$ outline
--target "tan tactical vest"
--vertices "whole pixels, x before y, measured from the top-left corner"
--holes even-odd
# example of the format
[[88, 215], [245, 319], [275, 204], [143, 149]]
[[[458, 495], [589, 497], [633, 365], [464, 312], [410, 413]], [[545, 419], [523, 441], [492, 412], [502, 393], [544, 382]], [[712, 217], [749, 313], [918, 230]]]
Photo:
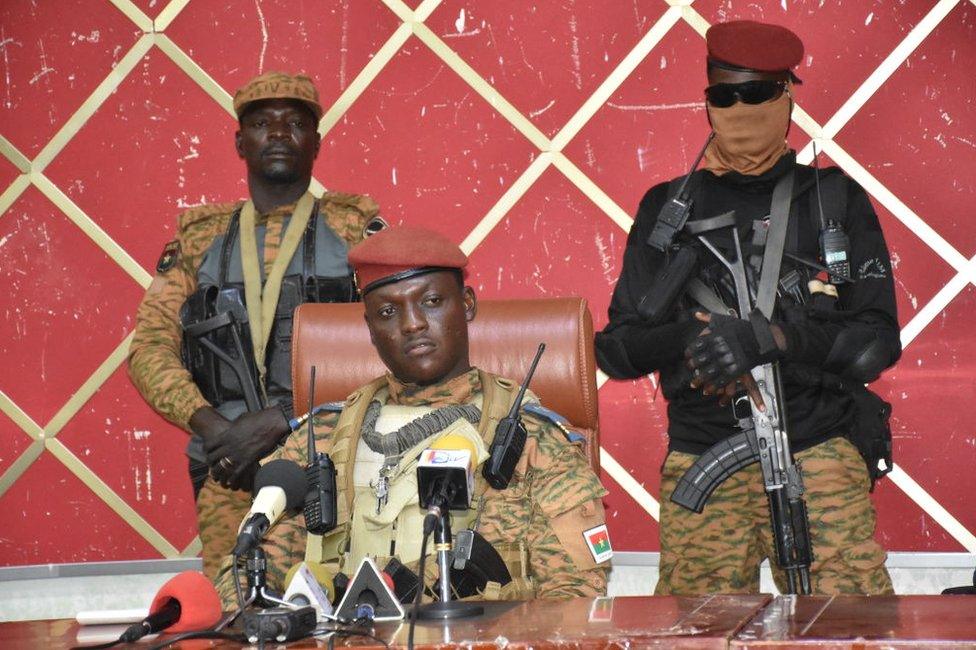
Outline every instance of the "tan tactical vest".
[[[337, 528], [323, 536], [309, 534], [306, 551], [306, 560], [323, 563], [337, 570], [342, 570], [350, 547], [350, 536], [354, 528], [354, 510], [355, 490], [352, 471], [361, 435], [362, 426], [368, 406], [378, 391], [386, 386], [387, 380], [382, 377], [348, 396], [331, 438], [331, 448], [320, 450], [328, 452], [336, 468], [337, 480]], [[497, 425], [507, 414], [518, 392], [518, 383], [478, 370], [482, 388], [482, 416], [477, 428], [486, 447], [490, 446]], [[528, 559], [524, 544], [495, 544], [513, 579], [505, 587], [489, 582], [482, 597], [488, 599], [530, 599], [534, 597], [534, 587], [528, 575]], [[452, 529], [455, 533], [471, 525], [477, 514], [476, 508], [484, 494], [493, 491], [479, 471], [476, 475], [474, 496], [471, 509], [463, 513], [452, 512]], [[387, 549], [395, 536], [395, 519], [388, 528], [379, 530], [371, 529], [369, 535], [385, 536]], [[436, 563], [428, 556], [425, 584], [431, 585], [436, 576]], [[534, 395], [527, 391], [524, 403], [539, 402]], [[382, 568], [390, 558], [377, 557], [377, 564]], [[411, 506], [422, 519], [423, 514], [415, 503]], [[406, 565], [416, 572], [416, 562]]]

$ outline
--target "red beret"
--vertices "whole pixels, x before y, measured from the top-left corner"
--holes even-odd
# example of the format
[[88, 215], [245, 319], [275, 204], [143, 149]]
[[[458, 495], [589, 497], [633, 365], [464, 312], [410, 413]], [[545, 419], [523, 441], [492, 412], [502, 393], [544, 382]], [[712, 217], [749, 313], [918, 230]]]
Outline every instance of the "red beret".
[[739, 68], [763, 72], [789, 71], [801, 62], [803, 55], [803, 44], [797, 35], [785, 27], [745, 20], [714, 24], [706, 31], [706, 42], [709, 60]]
[[348, 260], [354, 271], [358, 285], [363, 295], [378, 287], [429, 272], [441, 270], [462, 270], [469, 260], [456, 244], [437, 232], [419, 227], [403, 225], [384, 229], [371, 236], [350, 250]]

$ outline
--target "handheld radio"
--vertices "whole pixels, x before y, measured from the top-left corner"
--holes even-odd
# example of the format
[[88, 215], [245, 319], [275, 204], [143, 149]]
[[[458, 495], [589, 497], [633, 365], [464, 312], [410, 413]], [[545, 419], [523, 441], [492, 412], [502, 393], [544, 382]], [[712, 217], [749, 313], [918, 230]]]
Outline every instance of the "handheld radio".
[[671, 246], [676, 235], [684, 226], [691, 213], [693, 202], [688, 194], [687, 187], [691, 177], [701, 161], [711, 141], [715, 135], [714, 130], [709, 135], [675, 196], [668, 200], [662, 208], [646, 243], [659, 251], [664, 252]]
[[820, 241], [822, 260], [828, 271], [830, 284], [836, 285], [851, 281], [850, 270], [849, 240], [841, 224], [832, 217], [828, 219], [825, 215], [823, 210], [818, 159], [818, 152], [814, 143], [814, 164], [816, 188], [820, 221]]
[[309, 414], [307, 422], [308, 430], [308, 455], [309, 463], [305, 470], [308, 486], [303, 511], [306, 527], [309, 533], [321, 535], [333, 530], [337, 523], [337, 495], [335, 466], [328, 454], [316, 451], [313, 423], [314, 418], [313, 411], [316, 367], [312, 365], [309, 388]]
[[527, 437], [527, 433], [519, 413], [526, 389], [531, 380], [537, 365], [545, 349], [545, 343], [541, 343], [519, 392], [507, 416], [498, 423], [489, 451], [490, 456], [483, 466], [482, 473], [491, 487], [501, 490], [507, 488], [514, 474], [515, 468], [523, 452]]

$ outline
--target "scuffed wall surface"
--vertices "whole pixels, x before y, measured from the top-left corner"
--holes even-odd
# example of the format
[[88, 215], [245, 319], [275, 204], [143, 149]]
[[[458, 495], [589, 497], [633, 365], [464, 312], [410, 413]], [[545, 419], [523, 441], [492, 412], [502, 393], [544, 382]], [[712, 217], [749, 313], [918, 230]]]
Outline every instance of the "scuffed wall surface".
[[[6, 514], [0, 535], [0, 565], [162, 557], [196, 554], [194, 510], [182, 452], [186, 437], [147, 408], [129, 382], [123, 365], [136, 307], [182, 207], [244, 196], [243, 166], [234, 153], [230, 93], [255, 73], [273, 69], [306, 70], [316, 79], [326, 108], [322, 153], [315, 167], [316, 187], [369, 193], [379, 201], [387, 220], [435, 226], [472, 254], [472, 282], [483, 298], [582, 294], [601, 328], [633, 212], [647, 187], [680, 173], [691, 162], [708, 129], [702, 104], [704, 31], [710, 23], [733, 18], [758, 18], [791, 26], [807, 43], [790, 142], [809, 162], [811, 139], [870, 192], [887, 235], [896, 272], [904, 357], [875, 387], [894, 404], [897, 472], [876, 490], [882, 543], [894, 551], [976, 551], [976, 472], [976, 393], [973, 380], [976, 183], [976, 0], [829, 1], [815, 0], [563, 0], [557, 1], [387, 0], [132, 0], [10, 0], [0, 5], [0, 279], [4, 288], [0, 344], [7, 372], [0, 374], [0, 505]], [[666, 445], [663, 401], [652, 378], [634, 382], [605, 382], [599, 392], [610, 529], [617, 550], [657, 550], [658, 472]]]

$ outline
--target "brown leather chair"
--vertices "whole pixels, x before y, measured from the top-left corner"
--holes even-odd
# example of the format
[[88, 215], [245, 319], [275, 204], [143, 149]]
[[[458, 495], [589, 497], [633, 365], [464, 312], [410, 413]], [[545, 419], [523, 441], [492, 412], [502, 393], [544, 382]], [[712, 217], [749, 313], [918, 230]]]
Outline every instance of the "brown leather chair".
[[[541, 400], [543, 405], [561, 414], [586, 438], [586, 452], [595, 470], [599, 464], [598, 411], [592, 320], [584, 298], [564, 298], [524, 300], [483, 300], [478, 302], [477, 316], [469, 326], [470, 360], [475, 366], [519, 382], [523, 380], [540, 342], [547, 346], [529, 387]], [[346, 304], [305, 304], [296, 309], [293, 325], [292, 368], [295, 414], [307, 413], [310, 368], [316, 366], [315, 404], [343, 400], [351, 393], [386, 371], [369, 339], [361, 303]]]

